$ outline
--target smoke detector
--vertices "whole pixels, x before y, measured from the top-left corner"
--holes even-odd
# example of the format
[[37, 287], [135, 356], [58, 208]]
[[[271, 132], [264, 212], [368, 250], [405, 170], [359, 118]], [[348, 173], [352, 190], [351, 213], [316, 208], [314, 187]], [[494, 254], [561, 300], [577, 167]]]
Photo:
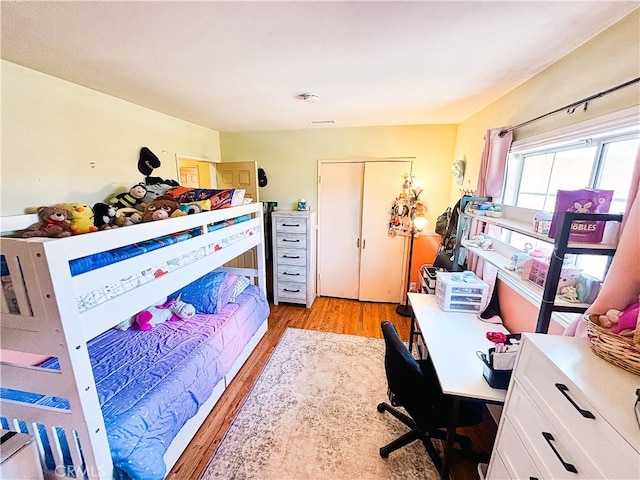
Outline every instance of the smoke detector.
[[300, 96], [305, 102], [310, 103], [315, 103], [319, 102], [319, 95], [318, 95], [314, 93], [304, 93]]

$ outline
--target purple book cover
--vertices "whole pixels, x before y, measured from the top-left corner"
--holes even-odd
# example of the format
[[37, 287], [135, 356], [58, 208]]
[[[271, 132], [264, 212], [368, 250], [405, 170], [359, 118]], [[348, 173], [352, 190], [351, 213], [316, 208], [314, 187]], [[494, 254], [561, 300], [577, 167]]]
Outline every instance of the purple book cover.
[[[613, 190], [580, 189], [571, 191], [558, 189], [555, 208], [549, 232], [549, 237], [554, 239], [558, 226], [560, 213], [566, 211], [584, 213], [608, 213], [613, 196]], [[605, 222], [585, 221], [574, 221], [572, 225], [569, 240], [575, 242], [598, 243], [602, 241]]]

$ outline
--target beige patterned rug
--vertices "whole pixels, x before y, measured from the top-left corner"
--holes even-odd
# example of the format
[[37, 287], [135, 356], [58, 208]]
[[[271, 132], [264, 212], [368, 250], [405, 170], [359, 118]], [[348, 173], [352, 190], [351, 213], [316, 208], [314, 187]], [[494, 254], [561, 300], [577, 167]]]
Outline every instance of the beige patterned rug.
[[416, 442], [393, 453], [386, 460], [379, 457], [379, 448], [407, 431], [406, 427], [387, 413], [378, 413], [375, 406], [386, 399], [387, 388], [383, 362], [384, 340], [362, 337], [289, 328], [284, 334], [200, 480], [222, 479], [227, 480], [315, 480], [434, 479], [438, 476], [422, 444]]

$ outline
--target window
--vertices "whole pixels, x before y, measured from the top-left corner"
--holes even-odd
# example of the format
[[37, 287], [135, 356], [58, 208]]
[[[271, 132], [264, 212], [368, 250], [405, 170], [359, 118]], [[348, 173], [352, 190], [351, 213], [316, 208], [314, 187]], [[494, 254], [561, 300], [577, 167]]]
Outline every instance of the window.
[[[633, 170], [640, 144], [638, 114], [635, 109], [613, 117], [603, 118], [589, 123], [520, 142], [514, 142], [508, 161], [503, 203], [537, 210], [554, 211], [557, 191], [590, 188], [613, 190], [614, 196], [609, 213], [622, 213], [625, 209]], [[607, 257], [578, 255], [568, 259], [582, 268], [584, 272], [599, 278], [603, 277], [607, 263]], [[503, 239], [521, 250], [532, 239], [520, 235], [503, 232]]]

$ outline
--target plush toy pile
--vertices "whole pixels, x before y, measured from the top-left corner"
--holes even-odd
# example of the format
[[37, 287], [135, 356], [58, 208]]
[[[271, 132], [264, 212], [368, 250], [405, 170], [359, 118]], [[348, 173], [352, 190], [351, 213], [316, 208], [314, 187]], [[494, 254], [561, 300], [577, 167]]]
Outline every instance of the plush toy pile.
[[231, 206], [232, 199], [243, 201], [243, 195], [237, 195], [242, 191], [231, 189], [224, 190], [200, 189], [182, 187], [175, 181], [150, 176], [155, 168], [160, 167], [160, 160], [146, 146], [139, 151], [138, 171], [145, 176], [145, 180], [132, 186], [127, 192], [115, 194], [103, 202], [98, 202], [91, 206], [76, 202], [38, 207], [38, 222], [30, 226], [22, 233], [23, 237], [43, 237], [58, 238], [138, 224], [197, 213]]

